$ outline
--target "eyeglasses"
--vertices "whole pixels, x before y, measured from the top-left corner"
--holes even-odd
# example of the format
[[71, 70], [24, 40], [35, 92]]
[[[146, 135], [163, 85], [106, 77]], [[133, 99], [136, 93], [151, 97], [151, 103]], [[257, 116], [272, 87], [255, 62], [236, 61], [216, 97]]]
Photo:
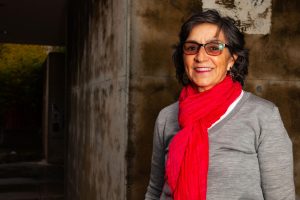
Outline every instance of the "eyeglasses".
[[197, 54], [200, 50], [201, 46], [203, 46], [207, 54], [212, 56], [216, 56], [220, 55], [225, 47], [229, 47], [228, 45], [220, 42], [211, 42], [204, 44], [202, 44], [192, 41], [188, 42], [185, 42], [183, 45], [183, 50], [184, 54], [189, 55], [193, 55]]

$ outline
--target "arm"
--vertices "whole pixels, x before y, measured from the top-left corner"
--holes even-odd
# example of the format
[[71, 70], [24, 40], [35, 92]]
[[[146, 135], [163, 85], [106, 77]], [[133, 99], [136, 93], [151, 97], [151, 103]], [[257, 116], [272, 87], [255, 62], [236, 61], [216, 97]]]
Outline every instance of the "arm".
[[295, 194], [293, 174], [293, 159], [292, 144], [285, 129], [279, 114], [278, 108], [274, 106], [272, 114], [265, 122], [262, 122], [261, 129], [261, 134], [259, 138], [258, 154], [258, 158], [260, 167], [261, 177], [261, 185], [264, 197], [265, 200], [295, 200]]
[[147, 188], [147, 191], [145, 196], [145, 200], [158, 200], [160, 197], [164, 183], [165, 167], [165, 151], [163, 143], [161, 138], [162, 134], [161, 126], [159, 125], [158, 121], [156, 121], [153, 139], [153, 150], [152, 154], [151, 171], [149, 184]]

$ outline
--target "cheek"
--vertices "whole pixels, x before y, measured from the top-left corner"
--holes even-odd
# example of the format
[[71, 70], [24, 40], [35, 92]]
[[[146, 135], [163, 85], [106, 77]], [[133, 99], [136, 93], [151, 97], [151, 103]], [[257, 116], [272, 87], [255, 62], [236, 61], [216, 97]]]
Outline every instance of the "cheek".
[[189, 55], [190, 56], [183, 56], [183, 62], [185, 69], [191, 67], [193, 64], [193, 56]]
[[211, 60], [220, 72], [221, 71], [227, 71], [227, 69], [230, 63], [230, 59], [229, 59], [225, 57], [213, 57], [215, 58], [211, 58]]

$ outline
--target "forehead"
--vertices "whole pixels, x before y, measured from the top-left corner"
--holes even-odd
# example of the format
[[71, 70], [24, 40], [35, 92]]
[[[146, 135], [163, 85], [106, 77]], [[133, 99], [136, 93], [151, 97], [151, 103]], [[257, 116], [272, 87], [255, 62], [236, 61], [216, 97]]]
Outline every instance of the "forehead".
[[186, 40], [191, 40], [196, 41], [200, 43], [205, 43], [209, 41], [216, 40], [223, 41], [221, 42], [226, 42], [226, 39], [224, 34], [222, 30], [219, 30], [219, 28], [217, 25], [209, 23], [202, 23], [204, 24], [195, 25], [191, 30]]

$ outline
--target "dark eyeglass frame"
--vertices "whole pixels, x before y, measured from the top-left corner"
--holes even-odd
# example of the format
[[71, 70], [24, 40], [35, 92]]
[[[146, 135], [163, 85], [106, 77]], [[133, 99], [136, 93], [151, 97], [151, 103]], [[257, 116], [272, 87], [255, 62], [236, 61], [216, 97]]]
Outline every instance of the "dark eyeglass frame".
[[[182, 48], [183, 46], [183, 53], [187, 55], [194, 55], [198, 54], [202, 46], [204, 47], [206, 53], [211, 56], [217, 56], [221, 54], [222, 54], [223, 50], [225, 47], [227, 48], [231, 47], [228, 44], [220, 42], [221, 41], [212, 41], [205, 44], [201, 44], [197, 42], [193, 41], [186, 41], [185, 43], [184, 41]], [[192, 44], [197, 45], [197, 46], [196, 50], [192, 51], [187, 50], [186, 44]], [[209, 47], [217, 47], [211, 45], [218, 45], [218, 49], [216, 50], [210, 50]]]

